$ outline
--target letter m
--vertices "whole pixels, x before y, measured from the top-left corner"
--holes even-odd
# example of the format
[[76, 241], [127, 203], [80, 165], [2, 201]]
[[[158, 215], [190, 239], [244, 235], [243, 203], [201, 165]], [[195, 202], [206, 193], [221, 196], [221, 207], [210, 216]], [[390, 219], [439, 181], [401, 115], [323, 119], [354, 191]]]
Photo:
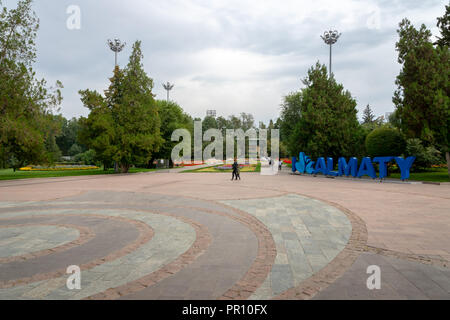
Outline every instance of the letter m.
[[340, 176], [344, 175], [349, 176], [350, 174], [355, 177], [356, 177], [357, 173], [357, 170], [358, 162], [356, 158], [350, 158], [349, 162], [347, 163], [346, 159], [344, 157], [340, 157], [338, 161], [338, 171]]

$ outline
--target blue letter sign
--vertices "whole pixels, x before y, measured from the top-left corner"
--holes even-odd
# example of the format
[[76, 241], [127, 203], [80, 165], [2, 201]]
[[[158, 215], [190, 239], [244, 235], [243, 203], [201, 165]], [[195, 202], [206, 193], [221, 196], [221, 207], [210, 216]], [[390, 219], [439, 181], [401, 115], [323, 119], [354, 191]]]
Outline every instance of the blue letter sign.
[[312, 161], [304, 152], [300, 152], [298, 162], [295, 156], [292, 159], [292, 171], [295, 172], [314, 174], [321, 173], [325, 175], [336, 176], [347, 176], [360, 177], [367, 175], [374, 179], [377, 177], [374, 167], [372, 162], [378, 163], [379, 171], [379, 178], [384, 179], [387, 175], [387, 166], [394, 158], [401, 172], [401, 180], [407, 180], [410, 176], [410, 169], [416, 157], [409, 157], [405, 159], [401, 157], [375, 157], [373, 160], [368, 157], [363, 158], [359, 167], [357, 158], [353, 157], [347, 162], [344, 157], [338, 158], [338, 171], [334, 171], [333, 159], [328, 157], [325, 163], [325, 158], [319, 157], [316, 162]]

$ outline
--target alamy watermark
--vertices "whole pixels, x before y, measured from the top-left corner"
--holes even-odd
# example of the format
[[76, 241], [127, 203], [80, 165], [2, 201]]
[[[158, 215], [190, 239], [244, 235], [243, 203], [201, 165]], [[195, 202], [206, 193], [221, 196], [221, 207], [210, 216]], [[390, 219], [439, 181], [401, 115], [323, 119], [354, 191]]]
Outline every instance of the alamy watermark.
[[81, 288], [81, 271], [79, 266], [75, 265], [72, 265], [68, 267], [67, 266], [66, 273], [71, 275], [66, 279], [66, 285], [69, 290], [80, 290]]
[[79, 6], [77, 5], [71, 5], [67, 7], [66, 12], [69, 16], [66, 21], [66, 27], [70, 30], [77, 30], [81, 29], [81, 10]]
[[[191, 133], [186, 129], [178, 129], [174, 130], [171, 137], [171, 141], [179, 143], [172, 149], [171, 158], [174, 164], [191, 163], [192, 159], [194, 164], [201, 164], [208, 161], [214, 160], [219, 162], [232, 163], [236, 159], [239, 164], [257, 164], [258, 162], [269, 158], [268, 151], [268, 143], [267, 138], [269, 133], [267, 129], [256, 129], [252, 128], [245, 131], [242, 129], [225, 129], [225, 139], [221, 130], [217, 129], [209, 129], [203, 133], [201, 121], [194, 121], [194, 136], [192, 140]], [[274, 160], [279, 159], [279, 129], [270, 129], [270, 158]], [[204, 142], [210, 142], [204, 147]], [[192, 148], [194, 153], [192, 158]], [[248, 144], [248, 150], [245, 148]]]
[[366, 285], [369, 290], [372, 290], [377, 289], [377, 290], [381, 289], [381, 270], [379, 266], [375, 265], [370, 265], [369, 267], [368, 265], [366, 272], [367, 274], [371, 274], [368, 278], [366, 282]]

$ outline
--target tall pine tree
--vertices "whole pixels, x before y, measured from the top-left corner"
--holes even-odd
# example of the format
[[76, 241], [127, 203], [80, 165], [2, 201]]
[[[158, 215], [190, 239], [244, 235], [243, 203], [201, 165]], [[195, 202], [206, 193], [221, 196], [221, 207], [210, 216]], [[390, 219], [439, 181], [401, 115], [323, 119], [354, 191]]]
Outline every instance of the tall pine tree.
[[[312, 157], [327, 156], [336, 158], [340, 156], [353, 156], [360, 153], [360, 128], [357, 118], [356, 102], [348, 91], [344, 90], [343, 86], [337, 83], [334, 77], [328, 77], [326, 67], [318, 63], [311, 68], [303, 82], [306, 87], [299, 92], [285, 98], [288, 105], [293, 103], [293, 108], [283, 108], [281, 126], [282, 133], [289, 134], [287, 140], [289, 152], [293, 155], [297, 155], [302, 150]], [[287, 133], [286, 129], [283, 130], [283, 119], [287, 120], [287, 115], [296, 115], [294, 122], [288, 121], [287, 126], [291, 127], [291, 132]]]
[[375, 118], [375, 116], [371, 109], [369, 104], [367, 104], [367, 105], [363, 112], [363, 123], [366, 124], [370, 124], [374, 122]]
[[431, 33], [424, 24], [417, 30], [408, 19], [403, 19], [398, 28], [399, 40], [396, 45], [398, 53], [398, 62], [403, 66], [396, 80], [397, 88], [394, 94], [393, 101], [396, 106], [397, 113], [401, 121], [402, 129], [409, 138], [419, 138], [428, 145], [434, 145], [446, 154], [448, 169], [450, 176], [450, 100], [449, 96], [450, 90], [449, 74], [450, 70], [450, 53], [448, 47], [434, 47], [431, 41]]
[[116, 67], [109, 87], [104, 97], [94, 91], [80, 91], [84, 105], [91, 110], [89, 117], [83, 120], [83, 130], [81, 134], [85, 143], [99, 154], [103, 161], [116, 161], [120, 164], [121, 172], [126, 173], [132, 164], [146, 164], [151, 158], [153, 153], [158, 151], [163, 141], [160, 132], [160, 120], [156, 104], [152, 93], [153, 81], [147, 75], [143, 69], [141, 44], [138, 40], [133, 46], [133, 50], [126, 68], [122, 70]]

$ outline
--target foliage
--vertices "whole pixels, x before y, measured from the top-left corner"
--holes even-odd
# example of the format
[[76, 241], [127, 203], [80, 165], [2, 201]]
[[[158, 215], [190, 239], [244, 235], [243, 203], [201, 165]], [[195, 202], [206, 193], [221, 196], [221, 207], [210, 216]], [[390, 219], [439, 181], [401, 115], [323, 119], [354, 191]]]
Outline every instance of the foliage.
[[[78, 135], [80, 128], [80, 124], [78, 118], [73, 118], [69, 120], [61, 116], [58, 116], [59, 124], [61, 128], [61, 132], [56, 138], [56, 142], [63, 155], [67, 156], [68, 155], [72, 156], [73, 155], [84, 152], [87, 150], [85, 146], [81, 144], [78, 140]], [[70, 151], [72, 147], [77, 149], [78, 152]]]
[[3, 157], [7, 159], [13, 157], [21, 164], [34, 161], [49, 162], [54, 161], [58, 156], [58, 151], [55, 147], [54, 138], [56, 132], [52, 124], [53, 119], [50, 115], [52, 110], [57, 108], [62, 99], [60, 92], [61, 84], [58, 80], [55, 88], [48, 88], [45, 79], [37, 80], [32, 66], [36, 58], [35, 38], [39, 27], [39, 22], [31, 8], [32, 0], [21, 0], [17, 2], [17, 8], [8, 10], [0, 1], [1, 10], [0, 15], [0, 148]]
[[81, 162], [86, 165], [97, 165], [100, 163], [97, 163], [96, 158], [96, 154], [94, 150], [90, 149], [85, 152], [76, 154], [74, 158], [74, 161], [77, 162]]
[[397, 130], [392, 128], [385, 127], [381, 127], [372, 131], [367, 137], [365, 143], [367, 155], [371, 157], [394, 156], [401, 156], [404, 152], [406, 144], [405, 140], [401, 133]]
[[122, 172], [127, 172], [132, 164], [145, 164], [151, 159], [153, 153], [158, 151], [163, 141], [160, 135], [160, 119], [155, 101], [152, 94], [153, 80], [149, 78], [143, 69], [141, 43], [137, 40], [133, 46], [133, 50], [126, 68], [121, 71], [117, 66], [114, 71], [114, 75], [110, 80], [111, 84], [102, 97], [98, 92], [88, 90], [80, 91], [81, 99], [84, 105], [91, 110], [87, 119], [81, 119], [82, 129], [80, 133], [81, 141], [96, 152], [98, 158], [105, 162], [112, 160], [119, 162]]
[[[397, 88], [393, 100], [397, 108], [398, 116], [401, 120], [401, 127], [408, 138], [419, 138], [427, 145], [434, 145], [447, 154], [450, 150], [450, 97], [449, 66], [450, 52], [447, 47], [434, 47], [431, 41], [431, 33], [423, 24], [418, 30], [405, 18], [400, 24], [398, 29], [399, 39], [396, 46], [399, 55], [398, 62], [403, 66], [396, 80]], [[448, 167], [450, 175], [450, 157], [448, 157]]]
[[75, 155], [83, 153], [83, 151], [81, 147], [76, 143], [74, 143], [70, 148], [68, 152], [68, 155], [71, 156], [75, 156]]
[[429, 168], [433, 165], [440, 164], [442, 161], [441, 153], [437, 149], [432, 146], [424, 147], [420, 139], [414, 138], [416, 139], [408, 139], [406, 142], [406, 156], [415, 156], [416, 158], [414, 163], [414, 167], [423, 169], [425, 168]]
[[439, 28], [441, 35], [438, 39], [436, 43], [438, 46], [443, 47], [445, 46], [450, 47], [450, 5], [446, 5], [445, 7], [446, 11], [444, 15], [444, 16], [437, 18], [438, 22], [437, 23], [437, 27]]
[[157, 100], [156, 103], [161, 122], [161, 130], [160, 128], [161, 135], [164, 140], [164, 142], [158, 152], [154, 153], [153, 156], [154, 159], [171, 159], [171, 154], [173, 147], [179, 142], [172, 142], [171, 137], [174, 130], [183, 128], [186, 129], [193, 134], [193, 120], [188, 114], [184, 113], [182, 108], [174, 102], [169, 102], [161, 100]]
[[345, 91], [342, 85], [337, 83], [334, 77], [328, 78], [326, 67], [318, 63], [308, 71], [308, 76], [302, 81], [306, 87], [299, 92], [290, 95], [285, 98], [285, 102], [282, 106], [281, 119], [281, 133], [287, 141], [287, 147], [290, 154], [294, 155], [302, 151], [307, 152], [311, 157], [327, 156], [336, 158], [340, 156], [353, 156], [360, 153], [361, 131], [357, 118], [356, 102], [348, 91]]
[[375, 116], [371, 109], [369, 104], [368, 103], [366, 107], [363, 111], [363, 123], [366, 124], [370, 124], [374, 122], [375, 120]]

